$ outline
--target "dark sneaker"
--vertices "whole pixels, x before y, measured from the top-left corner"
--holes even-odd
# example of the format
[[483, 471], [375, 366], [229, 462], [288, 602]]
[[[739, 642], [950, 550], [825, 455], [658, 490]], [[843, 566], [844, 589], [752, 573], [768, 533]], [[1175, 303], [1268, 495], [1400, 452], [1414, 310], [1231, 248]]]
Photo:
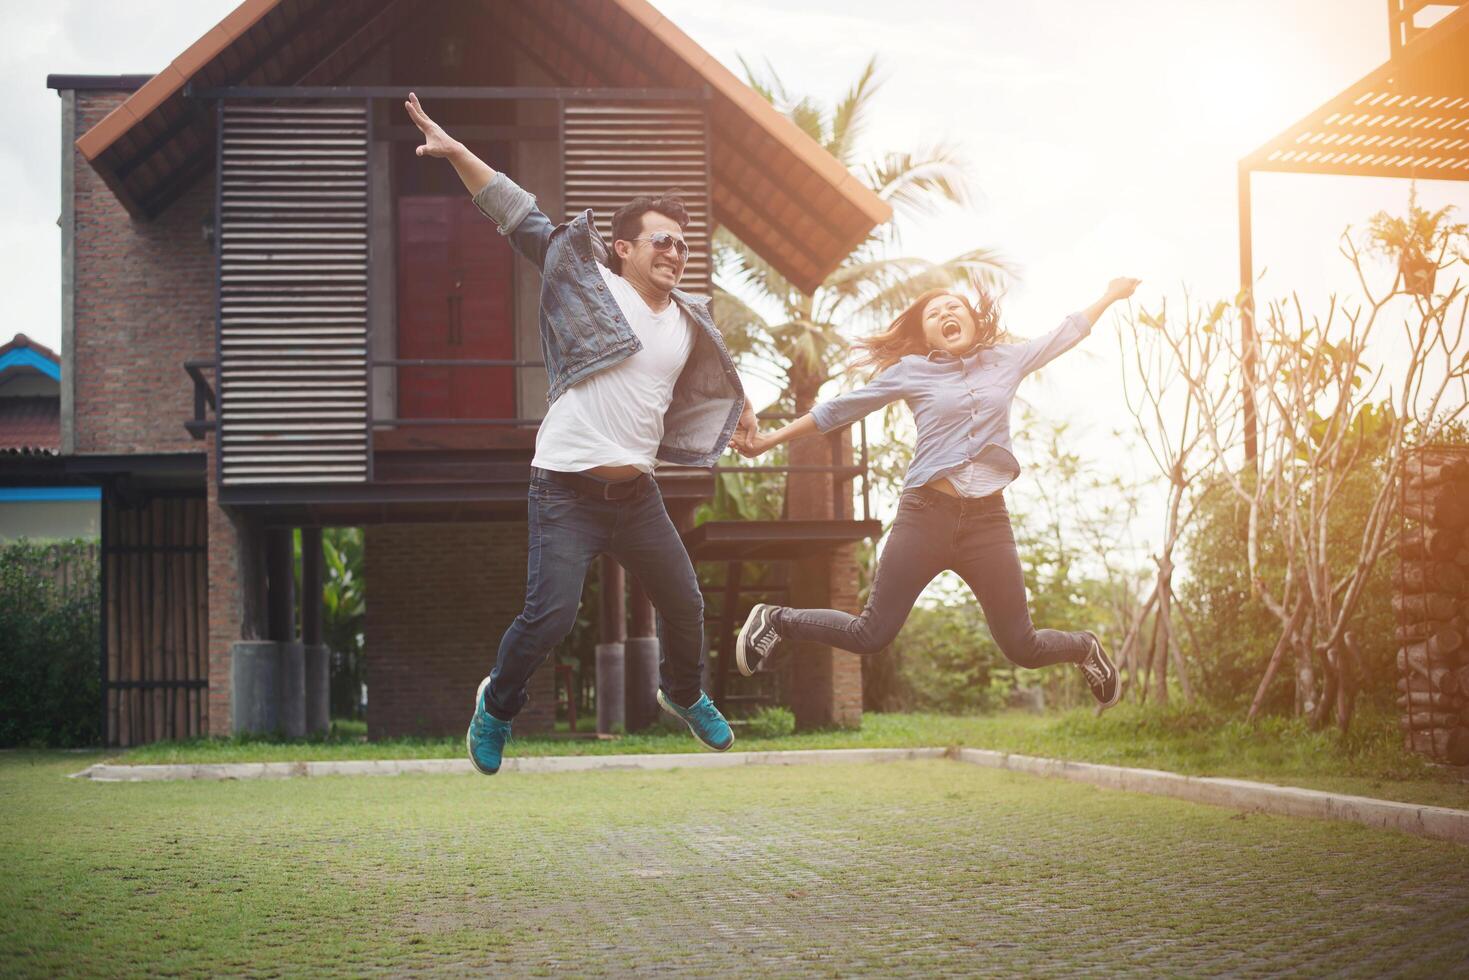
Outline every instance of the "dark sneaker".
[[501, 766], [504, 746], [511, 733], [512, 723], [498, 719], [488, 712], [484, 703], [484, 695], [490, 679], [486, 677], [480, 684], [476, 694], [475, 711], [466, 736], [466, 741], [470, 762], [480, 774], [492, 775], [498, 772]]
[[730, 748], [734, 741], [734, 736], [730, 726], [707, 695], [701, 692], [699, 699], [690, 708], [682, 708], [671, 701], [660, 688], [657, 693], [657, 701], [663, 709], [686, 723], [697, 740], [710, 749], [721, 752]]
[[738, 636], [735, 651], [736, 663], [741, 674], [748, 677], [770, 665], [772, 657], [779, 645], [780, 639], [775, 629], [772, 616], [775, 606], [764, 604], [755, 604]]
[[1120, 697], [1120, 677], [1117, 669], [1095, 634], [1088, 632], [1091, 642], [1091, 647], [1084, 660], [1078, 664], [1092, 693], [1103, 709], [1115, 706]]

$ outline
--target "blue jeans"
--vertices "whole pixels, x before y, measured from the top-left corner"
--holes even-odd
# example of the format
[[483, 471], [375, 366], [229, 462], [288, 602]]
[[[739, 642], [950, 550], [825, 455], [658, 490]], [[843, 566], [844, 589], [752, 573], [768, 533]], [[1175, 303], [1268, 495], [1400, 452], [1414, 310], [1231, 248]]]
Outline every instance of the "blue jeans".
[[956, 571], [978, 599], [993, 637], [1003, 654], [1017, 666], [1033, 669], [1064, 662], [1081, 662], [1091, 647], [1088, 633], [1034, 628], [1027, 604], [1025, 585], [1007, 509], [1001, 492], [981, 498], [961, 499], [924, 487], [901, 493], [898, 515], [878, 563], [867, 605], [858, 617], [838, 610], [777, 608], [772, 617], [782, 640], [818, 642], [860, 655], [880, 654], [894, 640], [923, 589], [946, 568]]
[[528, 488], [529, 546], [525, 605], [502, 638], [485, 697], [487, 711], [505, 721], [513, 718], [526, 704], [528, 680], [574, 627], [588, 566], [602, 553], [610, 554], [641, 583], [656, 610], [660, 645], [660, 686], [666, 696], [682, 707], [693, 704], [700, 695], [704, 640], [702, 595], [693, 566], [652, 478], [645, 478], [642, 494], [615, 502], [588, 498], [567, 487], [534, 476]]

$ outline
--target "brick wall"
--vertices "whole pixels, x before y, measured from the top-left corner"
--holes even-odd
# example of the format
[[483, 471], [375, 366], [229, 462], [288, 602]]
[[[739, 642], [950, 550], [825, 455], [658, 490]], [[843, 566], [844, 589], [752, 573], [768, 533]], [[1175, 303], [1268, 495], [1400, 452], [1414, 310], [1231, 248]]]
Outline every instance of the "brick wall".
[[[75, 162], [75, 336], [74, 347], [76, 453], [83, 454], [196, 452], [201, 448], [182, 428], [193, 411], [192, 384], [182, 367], [185, 360], [211, 358], [214, 352], [213, 305], [214, 264], [211, 247], [203, 238], [203, 223], [212, 210], [214, 183], [211, 173], [200, 176], [184, 196], [151, 222], [135, 221], [78, 152]], [[127, 93], [80, 91], [76, 93], [78, 134], [86, 131], [126, 97]]]
[[[798, 643], [792, 661], [791, 706], [799, 728], [856, 727], [861, 723], [862, 697], [861, 659], [855, 655], [816, 643]], [[790, 604], [799, 608], [832, 608], [857, 614], [861, 607], [857, 596], [858, 580], [854, 547], [845, 547], [823, 556], [800, 561], [792, 568]], [[794, 519], [852, 519], [850, 483], [844, 496], [844, 512], [834, 513], [831, 474], [791, 473], [788, 484], [788, 515]], [[792, 465], [832, 466], [834, 452], [827, 439], [810, 439], [792, 443], [789, 460]], [[838, 463], [850, 460], [850, 430], [841, 437], [837, 451]]]
[[[370, 737], [461, 735], [469, 722], [475, 688], [492, 668], [501, 635], [521, 609], [524, 599], [527, 528], [523, 522], [467, 524], [391, 525], [368, 527], [365, 536], [366, 615], [365, 640], [368, 681], [368, 724]], [[532, 679], [530, 701], [515, 722], [517, 733], [551, 729], [555, 717], [554, 676], [549, 662]]]
[[[75, 394], [74, 419], [76, 454], [200, 453], [210, 444], [193, 441], [182, 425], [193, 413], [192, 383], [182, 368], [185, 360], [214, 357], [214, 265], [211, 246], [203, 238], [203, 225], [213, 206], [214, 181], [210, 172], [199, 176], [186, 194], [150, 223], [134, 220], [79, 153], [74, 150], [75, 272], [74, 336], [70, 353]], [[208, 473], [208, 623], [209, 733], [230, 733], [229, 649], [245, 629], [239, 565], [239, 528], [217, 505], [213, 469]], [[127, 97], [127, 92], [80, 91], [76, 93], [76, 133], [84, 133]]]
[[231, 646], [241, 639], [263, 639], [265, 587], [262, 538], [259, 531], [240, 512], [223, 509], [218, 503], [218, 486], [212, 435], [207, 441], [206, 499], [208, 583], [208, 665], [209, 727], [211, 735], [224, 736], [232, 733], [231, 692]]
[[[843, 651], [833, 650], [829, 678], [831, 724], [846, 727], [860, 726], [863, 701], [863, 683], [860, 657]], [[828, 578], [831, 607], [856, 614], [863, 608], [858, 596], [859, 577], [855, 546], [847, 546], [832, 552], [828, 568]]]

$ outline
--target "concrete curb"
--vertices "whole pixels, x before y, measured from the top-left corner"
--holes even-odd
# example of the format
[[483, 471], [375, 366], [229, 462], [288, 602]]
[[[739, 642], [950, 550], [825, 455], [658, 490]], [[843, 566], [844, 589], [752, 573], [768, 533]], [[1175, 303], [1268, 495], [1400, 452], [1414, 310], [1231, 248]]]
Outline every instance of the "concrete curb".
[[1469, 811], [1391, 801], [1228, 778], [1187, 776], [1164, 771], [1055, 760], [980, 749], [959, 749], [958, 760], [980, 766], [1089, 783], [1101, 787], [1177, 798], [1191, 802], [1286, 816], [1349, 821], [1372, 827], [1469, 844]]
[[[666, 770], [684, 768], [727, 768], [748, 765], [789, 765], [874, 763], [948, 757], [952, 753], [942, 748], [906, 749], [805, 750], [760, 752], [516, 757], [506, 758], [501, 773], [550, 773], [617, 770]], [[349, 775], [396, 775], [410, 773], [469, 774], [473, 771], [467, 759], [149, 765], [93, 765], [71, 777], [103, 782], [141, 782], [195, 780], [247, 780]]]
[[[847, 749], [758, 752], [522, 757], [507, 758], [502, 773], [554, 773], [617, 770], [648, 771], [687, 768], [729, 768], [750, 765], [858, 764], [948, 758], [973, 765], [1083, 782], [1105, 788], [1178, 798], [1190, 802], [1286, 816], [1346, 821], [1469, 845], [1469, 810], [1411, 804], [1228, 778], [1187, 776], [1164, 771], [1039, 758], [981, 749], [914, 748], [910, 749]], [[143, 782], [193, 780], [248, 780], [350, 775], [471, 774], [468, 759], [406, 760], [127, 766], [96, 764], [71, 777], [102, 782]]]

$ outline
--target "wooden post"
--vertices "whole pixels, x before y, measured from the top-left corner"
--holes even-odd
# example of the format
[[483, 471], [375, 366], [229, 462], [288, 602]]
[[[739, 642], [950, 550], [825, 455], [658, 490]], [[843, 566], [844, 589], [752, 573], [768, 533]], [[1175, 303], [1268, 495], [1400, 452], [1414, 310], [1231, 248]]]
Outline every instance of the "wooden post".
[[267, 615], [267, 637], [281, 643], [295, 640], [294, 605], [294, 563], [292, 533], [290, 529], [271, 529], [266, 532]]
[[601, 643], [621, 643], [626, 635], [625, 592], [625, 576], [621, 565], [609, 555], [602, 555], [600, 559], [601, 581], [601, 596], [599, 622], [599, 635]]
[[[195, 597], [196, 617], [195, 656], [195, 677], [208, 682], [210, 670], [209, 645], [208, 522], [208, 497], [196, 501], [194, 517], [195, 525], [195, 541], [202, 549], [195, 557]], [[199, 691], [198, 722], [200, 735], [209, 734], [209, 699], [207, 686]]]
[[[173, 544], [171, 502], [170, 498], [158, 498], [154, 503], [156, 516], [153, 542], [155, 569], [154, 597], [155, 631], [159, 638], [158, 653], [161, 667], [156, 680], [167, 682], [174, 681], [172, 637], [172, 612], [171, 605], [173, 585], [170, 548]], [[172, 738], [173, 687], [164, 687], [155, 691], [155, 699], [160, 707], [157, 720], [158, 739]]]
[[[199, 679], [197, 642], [198, 630], [198, 598], [197, 563], [199, 557], [193, 549], [198, 548], [197, 531], [197, 512], [200, 501], [191, 498], [183, 501], [180, 515], [181, 529], [181, 542], [186, 549], [180, 556], [182, 584], [180, 595], [182, 622], [181, 642], [182, 652], [182, 677], [191, 682]], [[199, 710], [200, 692], [191, 686], [182, 695], [186, 705], [187, 714], [184, 729], [179, 733], [183, 737], [195, 737], [199, 735]]]
[[1243, 421], [1246, 461], [1254, 465], [1258, 454], [1256, 410], [1254, 395], [1256, 385], [1254, 347], [1255, 340], [1254, 317], [1251, 184], [1251, 172], [1245, 163], [1241, 162], [1238, 171], [1240, 273], [1241, 281], [1241, 317]]
[[[140, 589], [141, 563], [138, 547], [140, 543], [141, 511], [130, 507], [126, 512], [126, 531], [123, 543], [127, 550], [124, 557], [127, 598], [125, 613], [126, 668], [121, 678], [130, 682], [142, 678], [140, 633], [142, 626]], [[139, 688], [129, 688], [122, 693], [128, 707], [125, 713], [126, 731], [122, 745], [136, 744], [141, 730]]]
[[[121, 680], [122, 622], [120, 594], [125, 579], [120, 573], [121, 556], [116, 552], [121, 542], [121, 514], [115, 498], [107, 491], [103, 500], [104, 567], [103, 580], [105, 595], [107, 646], [107, 677], [109, 681]], [[121, 745], [121, 730], [125, 708], [122, 690], [113, 688], [107, 691], [107, 723], [105, 731], [107, 745]]]
[[322, 601], [324, 585], [324, 566], [322, 544], [322, 529], [318, 527], [302, 527], [301, 532], [301, 550], [302, 556], [300, 610], [301, 637], [303, 644], [312, 645], [322, 643]]
[[725, 706], [727, 679], [733, 664], [736, 629], [743, 565], [741, 561], [727, 561], [725, 565], [725, 583], [721, 600], [718, 652], [718, 659], [714, 671], [713, 690], [712, 695], [716, 703], [723, 710]]
[[645, 590], [637, 578], [633, 577], [629, 586], [629, 604], [631, 608], [630, 624], [628, 634], [632, 638], [641, 638], [652, 637], [656, 635], [655, 622], [656, 616], [654, 608]]
[[[118, 543], [123, 550], [118, 559], [118, 633], [119, 643], [117, 680], [138, 680], [138, 673], [134, 661], [135, 649], [134, 638], [138, 629], [138, 617], [134, 610], [134, 599], [138, 589], [137, 551], [131, 550], [138, 540], [138, 512], [125, 507], [119, 502], [115, 517], [118, 517]], [[132, 706], [132, 689], [118, 688], [118, 745], [133, 745], [132, 728], [134, 724]]]
[[602, 555], [600, 561], [600, 575], [599, 642], [595, 650], [597, 706], [597, 733], [608, 734], [625, 727], [625, 658], [624, 639], [626, 632], [624, 571], [610, 555]]
[[188, 737], [190, 712], [189, 703], [190, 689], [183, 685], [191, 676], [188, 665], [188, 578], [191, 555], [186, 551], [189, 539], [189, 500], [180, 498], [175, 500], [171, 515], [172, 535], [176, 548], [170, 555], [172, 581], [170, 595], [174, 659], [174, 679], [182, 684], [174, 689], [175, 739]]
[[322, 544], [322, 528], [304, 526], [301, 530], [301, 587], [299, 600], [304, 674], [305, 724], [307, 734], [324, 734], [330, 730], [330, 653], [323, 641], [323, 611], [324, 567]]

